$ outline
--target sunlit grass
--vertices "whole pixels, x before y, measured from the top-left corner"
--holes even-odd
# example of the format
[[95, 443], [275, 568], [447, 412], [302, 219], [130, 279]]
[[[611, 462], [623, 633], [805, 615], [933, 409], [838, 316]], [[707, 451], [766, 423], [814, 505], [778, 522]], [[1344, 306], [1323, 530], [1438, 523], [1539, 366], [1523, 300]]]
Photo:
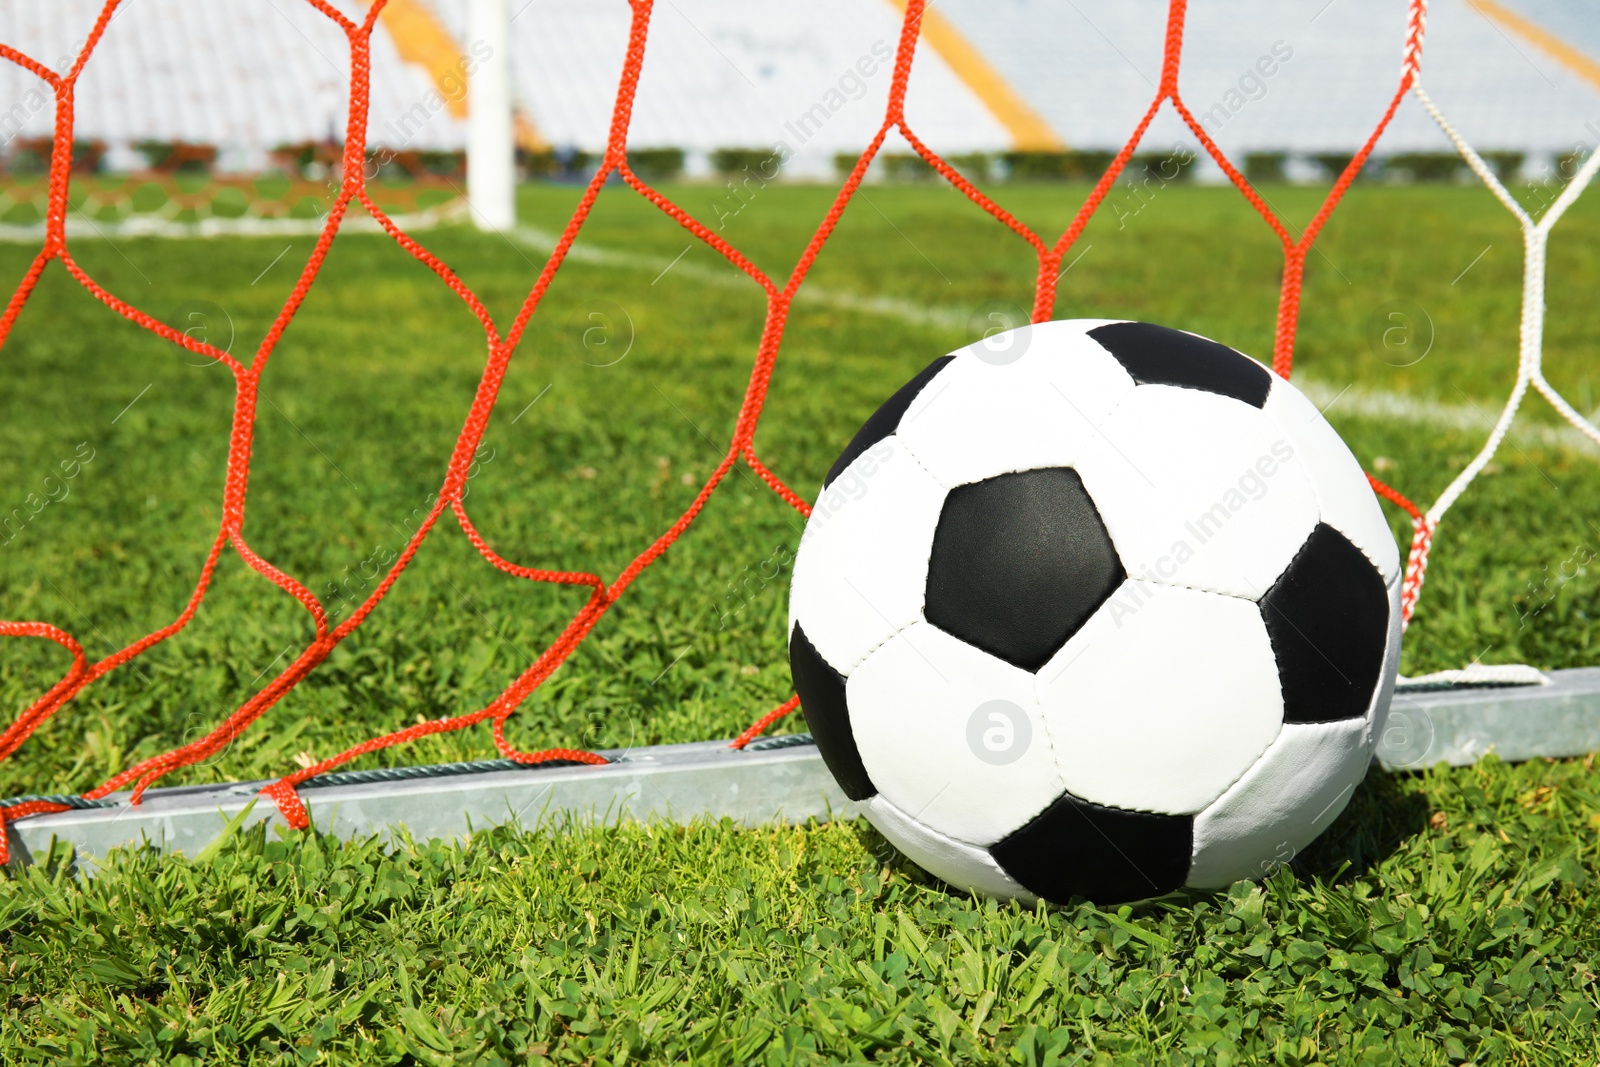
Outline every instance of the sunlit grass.
[[[1597, 776], [1584, 765], [1540, 763], [1371, 780], [1334, 831], [1268, 887], [1110, 917], [1086, 907], [1034, 914], [955, 898], [898, 867], [862, 824], [749, 831], [726, 827], [491, 835], [466, 848], [244, 842], [209, 865], [129, 857], [89, 888], [49, 888], [43, 870], [0, 887], [0, 942], [9, 985], [0, 1048], [15, 1060], [330, 1058], [425, 1062], [846, 1059], [1042, 1062], [1585, 1062], [1593, 1059]], [[499, 553], [518, 563], [616, 574], [687, 507], [729, 440], [766, 310], [760, 289], [633, 194], [608, 188], [519, 348], [470, 484], [469, 511]], [[5, 618], [53, 621], [99, 658], [171, 620], [186, 601], [218, 522], [233, 387], [229, 375], [121, 320], [52, 266], [0, 357], [0, 576]], [[457, 297], [385, 238], [344, 236], [263, 377], [246, 538], [343, 618], [431, 504], [486, 356], [481, 330]], [[798, 543], [800, 519], [752, 476], [732, 474], [695, 525], [510, 722], [517, 745], [602, 747], [730, 736], [791, 692], [783, 651], [786, 576], [750, 579]], [[956, 194], [933, 187], [868, 187], [818, 261], [808, 285], [846, 298], [893, 297], [890, 314], [831, 297], [796, 303], [757, 442], [765, 461], [806, 497], [865, 414], [930, 358], [968, 340], [960, 323], [992, 302], [1028, 305], [1035, 265], [1030, 248]], [[1475, 189], [1357, 187], [1310, 261], [1298, 372], [1334, 393], [1347, 384], [1492, 417], [1514, 375], [1519, 249], [1509, 215]], [[447, 521], [370, 622], [235, 745], [169, 783], [270, 777], [381, 731], [482, 706], [539, 654], [583, 602], [582, 592], [520, 582], [491, 569]], [[1482, 660], [1564, 667], [1593, 663], [1594, 547], [1595, 454], [1522, 435], [1447, 519], [1402, 666], [1408, 674]], [[205, 733], [312, 638], [306, 612], [230, 555], [191, 628], [85, 692], [0, 769], [0, 794], [89, 788], [124, 766]], [[1229, 189], [1167, 188], [1132, 215], [1106, 214], [1083, 235], [1057, 314], [1150, 318], [1269, 355], [1280, 261], [1275, 237]], [[310, 238], [75, 242], [78, 261], [120, 297], [249, 360], [311, 251]], [[1552, 245], [1548, 374], [1583, 411], [1594, 408], [1598, 211], [1580, 202]], [[1488, 431], [1372, 417], [1339, 400], [1327, 412], [1367, 466], [1421, 502], [1439, 492]], [[705, 186], [668, 191], [782, 279], [829, 205], [831, 189], [770, 186], [732, 209]], [[507, 324], [544, 263], [539, 241], [444, 229], [423, 236]], [[15, 712], [46, 690], [67, 664], [55, 646], [16, 639], [0, 645], [0, 703]], [[1084, 189], [1012, 185], [1000, 199], [1047, 236], [1067, 224]], [[1424, 311], [1430, 348], [1411, 366], [1371, 339], [1397, 300]], [[402, 764], [487, 755], [487, 733], [467, 730], [377, 757]], [[523, 222], [546, 235], [560, 230], [576, 189], [525, 189]], [[1284, 187], [1272, 202], [1303, 223], [1320, 193]], [[35, 250], [1, 246], [0, 280], [13, 285]]]

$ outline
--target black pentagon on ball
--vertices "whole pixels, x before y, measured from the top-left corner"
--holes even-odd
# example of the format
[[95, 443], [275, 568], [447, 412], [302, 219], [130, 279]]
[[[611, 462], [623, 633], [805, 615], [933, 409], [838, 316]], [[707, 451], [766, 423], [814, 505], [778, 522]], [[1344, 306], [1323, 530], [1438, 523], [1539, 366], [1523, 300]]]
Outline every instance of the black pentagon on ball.
[[866, 421], [831, 467], [824, 481], [824, 488], [830, 486], [854, 460], [877, 443], [895, 432], [910, 405], [928, 384], [955, 357], [947, 355], [935, 360], [887, 399]]
[[847, 797], [854, 801], [865, 800], [876, 794], [877, 790], [864, 767], [851, 727], [846, 699], [846, 682], [843, 676], [831, 666], [810, 642], [800, 625], [796, 623], [790, 639], [790, 661], [792, 678], [806, 721], [826, 765]]
[[928, 621], [954, 636], [1024, 670], [1036, 671], [1050, 659], [1124, 580], [1125, 572], [1100, 515], [1076, 471], [1066, 468], [1045, 468], [1006, 474], [958, 487], [948, 493], [936, 528], [929, 565], [924, 612]]
[[1265, 403], [1273, 381], [1270, 374], [1261, 364], [1223, 344], [1178, 330], [1142, 322], [1121, 322], [1095, 328], [1087, 334], [1109, 352], [1138, 384], [1159, 384], [1195, 389], [1231, 397], [1261, 409]]
[[1382, 673], [1390, 621], [1390, 601], [1381, 575], [1364, 553], [1330, 525], [1319, 523], [1280, 577], [1261, 600], [1261, 612], [1275, 656], [1282, 687], [1286, 721], [1299, 723], [1322, 722], [1361, 717], [1366, 713]]
[[1077, 895], [1101, 904], [1113, 904], [1159, 896], [1180, 888], [1188, 876], [1192, 858], [1193, 816], [1131, 811], [1102, 806], [1065, 793], [1028, 823], [989, 848], [992, 856], [1011, 877], [1039, 897], [1060, 904]]

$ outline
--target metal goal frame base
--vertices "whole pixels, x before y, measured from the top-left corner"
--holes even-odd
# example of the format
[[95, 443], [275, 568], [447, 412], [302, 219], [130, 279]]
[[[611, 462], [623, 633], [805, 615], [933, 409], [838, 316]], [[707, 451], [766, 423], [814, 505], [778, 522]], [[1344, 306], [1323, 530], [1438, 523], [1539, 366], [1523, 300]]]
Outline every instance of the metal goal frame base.
[[[606, 751], [612, 762], [604, 766], [566, 765], [505, 768], [503, 764], [470, 764], [329, 775], [302, 785], [301, 796], [317, 829], [345, 839], [377, 835], [389, 839], [402, 828], [415, 839], [458, 839], [493, 825], [556, 826], [580, 822], [731, 820], [741, 825], [854, 816], [858, 809], [840, 792], [807, 734], [759, 739], [740, 751], [716, 741]], [[1600, 667], [1550, 672], [1544, 685], [1397, 691], [1376, 759], [1388, 770], [1469, 764], [1491, 751], [1506, 760], [1583, 755], [1600, 749]], [[266, 781], [149, 790], [139, 805], [130, 804], [126, 793], [110, 795], [101, 805], [6, 824], [14, 863], [27, 863], [66, 844], [74, 851], [80, 871], [90, 872], [112, 849], [143, 846], [195, 856], [231, 826], [284, 822], [275, 805], [258, 795]]]

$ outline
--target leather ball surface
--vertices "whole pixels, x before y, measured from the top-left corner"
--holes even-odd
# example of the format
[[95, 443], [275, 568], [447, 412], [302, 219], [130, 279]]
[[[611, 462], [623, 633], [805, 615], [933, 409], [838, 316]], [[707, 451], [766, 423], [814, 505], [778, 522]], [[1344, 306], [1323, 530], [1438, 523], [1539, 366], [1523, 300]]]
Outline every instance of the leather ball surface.
[[1121, 902], [1265, 875], [1305, 846], [1341, 812], [1367, 770], [1398, 672], [1401, 564], [1394, 540], [1359, 464], [1318, 410], [1293, 386], [1244, 354], [1193, 334], [1139, 322], [1071, 319], [1008, 330], [935, 361], [874, 412], [828, 473], [797, 553], [790, 594], [789, 649], [794, 683], [821, 754], [843, 790], [902, 853], [950, 885], [1001, 898]]

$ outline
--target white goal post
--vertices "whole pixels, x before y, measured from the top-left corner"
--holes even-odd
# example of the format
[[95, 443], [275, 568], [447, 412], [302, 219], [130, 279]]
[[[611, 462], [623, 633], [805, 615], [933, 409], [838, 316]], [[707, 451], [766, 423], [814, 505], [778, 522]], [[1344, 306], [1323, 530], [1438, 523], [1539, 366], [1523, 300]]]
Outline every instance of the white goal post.
[[469, 75], [468, 94], [467, 171], [468, 201], [472, 220], [481, 231], [507, 232], [516, 226], [514, 117], [511, 81], [510, 15], [507, 0], [468, 0], [468, 41], [484, 43], [485, 49], [472, 48], [473, 56], [483, 56]]

